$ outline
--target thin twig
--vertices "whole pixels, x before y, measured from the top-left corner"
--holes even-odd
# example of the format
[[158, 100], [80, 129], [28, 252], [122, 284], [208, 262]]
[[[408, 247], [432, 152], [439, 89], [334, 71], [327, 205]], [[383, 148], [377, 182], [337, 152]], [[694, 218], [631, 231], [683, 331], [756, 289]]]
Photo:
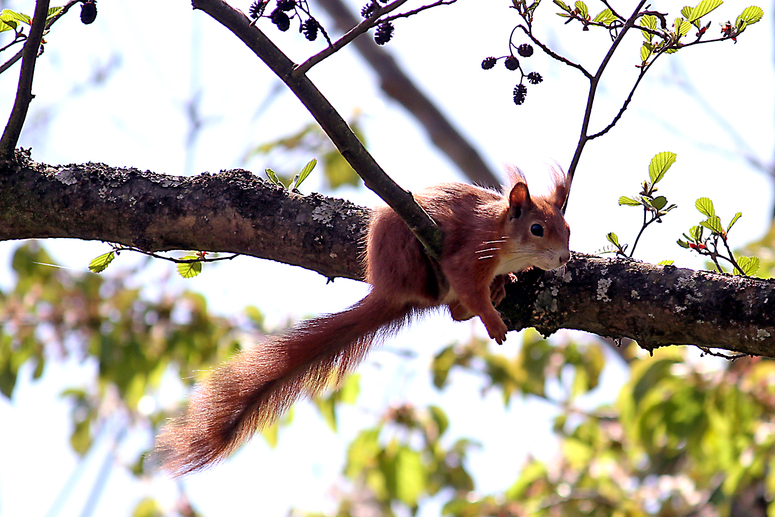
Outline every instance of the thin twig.
[[16, 33], [16, 35], [15, 39], [8, 44], [1, 48], [0, 47], [0, 52], [3, 52], [14, 45], [15, 45], [24, 41], [26, 41], [27, 36], [22, 33]]
[[657, 219], [652, 219], [651, 221], [647, 221], [648, 210], [644, 205], [643, 210], [644, 210], [643, 217], [643, 223], [641, 228], [632, 246], [630, 253], [629, 258], [633, 257], [636, 246], [637, 247], [639, 240], [647, 227]]
[[322, 61], [345, 46], [358, 36], [366, 32], [377, 24], [380, 17], [395, 10], [408, 0], [395, 0], [395, 1], [383, 7], [379, 7], [374, 13], [354, 27], [331, 45], [317, 54], [313, 55], [300, 65], [294, 69], [293, 74], [298, 77], [307, 73], [313, 66]]
[[223, 261], [228, 260], [232, 260], [241, 254], [232, 254], [227, 256], [207, 258], [203, 257], [192, 259], [180, 259], [159, 254], [155, 252], [147, 251], [139, 248], [119, 245], [113, 245], [113, 251], [117, 253], [123, 251], [130, 251], [140, 253], [157, 259], [166, 260], [178, 264], [189, 264], [199, 262], [205, 263]]
[[31, 27], [28, 38], [22, 50], [22, 63], [15, 101], [7, 124], [0, 140], [0, 160], [13, 160], [16, 146], [24, 124], [30, 103], [33, 97], [31, 92], [35, 65], [37, 58], [38, 52], [46, 25], [46, 21], [49, 5], [49, 0], [37, 0]]
[[592, 74], [585, 69], [582, 65], [573, 62], [553, 51], [532, 35], [532, 33], [527, 28], [520, 24], [517, 27], [521, 29], [531, 40], [536, 45], [545, 53], [556, 60], [580, 71], [586, 78], [590, 80], [593, 78]]
[[7, 62], [0, 66], [0, 75], [16, 63], [21, 58], [23, 54], [24, 48], [20, 49], [14, 56], [7, 61]]
[[449, 5], [454, 3], [458, 0], [439, 0], [434, 3], [425, 5], [415, 9], [402, 13], [387, 17], [381, 20], [380, 19], [380, 23], [384, 22], [391, 21], [401, 18], [406, 18], [420, 13], [421, 12], [431, 8], [443, 5]]
[[729, 254], [729, 262], [733, 265], [735, 269], [737, 269], [742, 276], [748, 276], [742, 269], [738, 264], [734, 257], [734, 254], [728, 244], [727, 238], [722, 235], [722, 241]]
[[[650, 66], [650, 64], [643, 67], [638, 77], [618, 113], [604, 129], [588, 137], [590, 141], [605, 134], [615, 126], [621, 118], [629, 105], [639, 84]], [[656, 56], [652, 62], [656, 60]], [[657, 57], [662, 54], [660, 53]]]
[[571, 184], [584, 147], [589, 139], [588, 133], [589, 125], [591, 121], [591, 114], [597, 88], [603, 74], [615, 51], [628, 31], [634, 24], [639, 15], [639, 11], [645, 4], [647, 0], [641, 0], [632, 14], [626, 21], [616, 39], [611, 46], [599, 67], [594, 77], [590, 78], [590, 86], [579, 140], [570, 165], [567, 172]]

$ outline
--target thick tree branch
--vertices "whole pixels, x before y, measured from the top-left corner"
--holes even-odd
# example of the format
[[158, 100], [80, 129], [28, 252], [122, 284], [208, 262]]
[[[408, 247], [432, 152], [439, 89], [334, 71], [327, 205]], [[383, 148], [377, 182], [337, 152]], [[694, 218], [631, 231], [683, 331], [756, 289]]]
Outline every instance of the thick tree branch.
[[179, 249], [239, 253], [305, 267], [329, 277], [361, 278], [358, 250], [368, 216], [368, 210], [345, 201], [317, 195], [301, 196], [259, 179], [247, 170], [231, 170], [216, 175], [204, 174], [194, 177], [178, 177], [94, 164], [52, 166], [28, 162], [0, 168], [0, 240], [59, 237], [113, 242], [153, 252]]
[[[100, 164], [50, 166], [21, 159], [19, 164], [0, 167], [0, 240], [57, 237], [111, 241], [152, 251], [179, 249], [240, 253], [305, 267], [329, 277], [362, 278], [359, 258], [368, 210], [345, 201], [317, 195], [301, 196], [265, 182], [243, 169], [190, 177], [176, 177], [129, 169], [116, 169]], [[564, 269], [553, 272], [530, 271], [508, 287], [508, 297], [499, 308], [511, 330], [534, 326], [546, 335], [564, 327], [616, 338], [631, 337], [646, 349], [673, 344], [693, 344], [749, 354], [775, 356], [775, 282], [613, 259], [576, 255]]]

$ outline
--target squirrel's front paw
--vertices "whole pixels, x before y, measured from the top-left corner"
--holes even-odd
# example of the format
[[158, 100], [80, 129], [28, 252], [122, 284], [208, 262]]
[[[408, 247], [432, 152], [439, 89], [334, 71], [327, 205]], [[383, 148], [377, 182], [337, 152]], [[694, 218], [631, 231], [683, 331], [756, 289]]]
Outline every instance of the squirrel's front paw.
[[499, 344], [502, 344], [506, 339], [507, 325], [498, 317], [497, 322], [493, 321], [489, 323], [485, 323], [489, 336]]

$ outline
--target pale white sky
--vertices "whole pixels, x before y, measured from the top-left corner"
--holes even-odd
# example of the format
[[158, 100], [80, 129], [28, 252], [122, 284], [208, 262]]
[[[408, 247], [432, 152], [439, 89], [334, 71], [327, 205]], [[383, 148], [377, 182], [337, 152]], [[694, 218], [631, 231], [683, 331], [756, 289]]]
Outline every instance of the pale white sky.
[[[277, 81], [245, 47], [202, 12], [192, 12], [189, 1], [102, 0], [95, 24], [83, 27], [75, 13], [58, 23], [38, 64], [33, 107], [21, 144], [33, 147], [33, 159], [51, 163], [97, 161], [172, 174], [184, 173], [186, 127], [182, 109], [195, 83], [203, 86], [203, 113], [210, 124], [201, 136], [193, 171], [215, 171], [238, 166], [247, 148], [297, 130], [311, 119], [291, 94], [283, 93], [260, 119], [253, 114]], [[572, 230], [571, 248], [590, 253], [604, 247], [606, 232], [615, 231], [629, 243], [638, 229], [640, 212], [617, 206], [618, 196], [636, 194], [653, 154], [670, 149], [679, 156], [659, 190], [680, 207], [644, 238], [639, 255], [644, 260], [674, 259], [679, 266], [696, 267], [702, 264], [673, 242], [700, 218], [693, 204], [698, 196], [712, 197], [723, 220], [743, 210], [733, 241], [739, 245], [763, 235], [772, 209], [772, 184], [733, 153], [735, 146], [716, 119], [703, 112], [690, 96], [667, 84], [678, 63], [716, 111], [736, 128], [761, 161], [773, 158], [773, 73], [771, 3], [765, 4], [765, 20], [749, 29], [739, 42], [701, 46], [661, 61], [650, 73], [620, 124], [607, 136], [588, 145], [575, 181], [567, 217]], [[409, 393], [417, 404], [439, 402], [451, 413], [450, 442], [460, 436], [485, 438], [485, 446], [468, 463], [482, 492], [504, 490], [514, 479], [527, 453], [549, 458], [554, 452], [549, 419], [555, 412], [542, 404], [515, 400], [507, 413], [495, 393], [480, 399], [481, 380], [460, 374], [443, 395], [430, 388], [427, 366], [432, 355], [449, 343], [483, 331], [479, 322], [452, 324], [439, 315], [417, 324], [365, 360], [362, 401], [342, 415], [340, 436], [332, 434], [305, 403], [296, 407], [297, 422], [281, 435], [280, 447], [271, 451], [259, 437], [224, 465], [185, 480], [196, 504], [208, 516], [240, 514], [284, 515], [289, 507], [330, 510], [332, 481], [339, 475], [345, 445], [386, 403], [399, 401]], [[396, 24], [395, 38], [387, 47], [496, 167], [505, 162], [521, 165], [539, 191], [547, 163], [569, 164], [579, 129], [587, 85], [579, 73], [559, 66], [538, 52], [526, 64], [544, 76], [544, 84], [530, 87], [526, 104], [516, 108], [510, 97], [517, 76], [500, 66], [486, 73], [479, 66], [485, 56], [506, 54], [508, 34], [518, 19], [506, 0], [463, 0]], [[93, 364], [50, 365], [42, 381], [22, 380], [12, 403], [0, 398], [0, 516], [44, 516], [78, 464], [69, 447], [69, 406], [58, 398], [63, 388], [88, 380]], [[461, 179], [402, 109], [379, 93], [373, 74], [347, 49], [314, 68], [310, 76], [345, 117], [360, 109], [370, 150], [387, 171], [405, 188], [414, 190], [435, 182]], [[329, 286], [318, 274], [269, 262], [244, 258], [211, 268], [192, 281], [174, 280], [176, 286], [203, 292], [216, 311], [231, 315], [249, 303], [259, 306], [276, 325], [286, 318], [339, 310], [358, 300], [367, 290], [362, 283], [340, 280]], [[594, 70], [608, 43], [606, 35], [562, 25], [553, 19], [554, 5], [545, 1], [537, 31], [554, 48]], [[172, 505], [173, 483], [159, 475], [147, 486], [135, 484], [119, 469], [114, 469], [93, 515], [128, 515], [138, 498], [149, 493]], [[594, 117], [598, 127], [609, 122], [634, 77], [640, 37], [633, 33], [611, 65]], [[106, 244], [61, 242], [47, 244], [59, 263], [84, 271], [90, 259], [107, 250]], [[99, 447], [59, 516], [79, 515], [105, 452]], [[292, 30], [284, 35], [265, 25], [266, 32], [296, 61], [318, 49]], [[19, 66], [0, 77], [0, 120], [6, 121]], [[121, 61], [102, 87], [87, 86], [93, 68], [108, 63], [118, 55]], [[171, 271], [167, 263], [154, 265], [136, 281], [153, 297], [153, 282]], [[1, 287], [10, 285], [8, 256], [17, 243], [0, 243]], [[718, 22], [736, 18], [739, 2], [729, 2], [712, 14], [714, 35]], [[368, 206], [379, 202], [372, 193], [350, 189], [335, 193]], [[622, 378], [621, 372], [609, 368], [601, 394], [615, 395]], [[147, 432], [133, 433], [124, 455], [146, 444]], [[654, 9], [677, 11], [686, 2], [658, 2]], [[30, 13], [34, 2], [18, 0], [8, 7]], [[136, 260], [123, 254], [106, 275]], [[416, 351], [417, 358], [408, 361], [394, 353], [397, 348]], [[301, 188], [305, 193], [317, 188], [314, 176]], [[504, 347], [517, 347], [520, 338], [512, 333]], [[247, 166], [258, 173], [266, 165], [256, 160]], [[248, 0], [233, 4], [246, 11]]]

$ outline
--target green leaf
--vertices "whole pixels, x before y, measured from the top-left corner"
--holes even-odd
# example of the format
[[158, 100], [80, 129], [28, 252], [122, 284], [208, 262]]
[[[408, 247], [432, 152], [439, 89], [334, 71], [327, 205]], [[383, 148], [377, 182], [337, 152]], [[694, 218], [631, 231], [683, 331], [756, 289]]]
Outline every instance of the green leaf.
[[652, 202], [651, 201], [652, 206], [658, 210], [662, 210], [667, 204], [667, 200], [666, 197], [662, 196], [657, 196], [659, 197], [654, 198]]
[[549, 473], [547, 467], [542, 463], [532, 458], [528, 464], [522, 467], [517, 480], [506, 491], [505, 495], [508, 501], [521, 501], [528, 498], [526, 495], [530, 488], [542, 484], [537, 482], [549, 478]]
[[617, 20], [616, 16], [612, 12], [610, 9], [605, 9], [593, 18], [592, 22], [602, 23], [607, 25]]
[[313, 158], [313, 159], [309, 161], [298, 175], [298, 176], [293, 184], [292, 190], [296, 190], [309, 175], [317, 164], [317, 160]]
[[579, 13], [582, 19], [588, 19], [589, 17], [589, 13], [587, 5], [582, 1], [581, 2], [580, 0], [575, 2], [575, 6]]
[[420, 496], [425, 492], [426, 488], [427, 473], [421, 457], [419, 453], [405, 446], [401, 446], [398, 450], [395, 459], [395, 473], [396, 495], [399, 500], [411, 507], [416, 507]]
[[672, 165], [676, 161], [677, 155], [672, 152], [667, 151], [659, 153], [652, 158], [649, 167], [649, 175], [651, 184], [654, 185], [662, 179], [667, 171]]
[[[657, 24], [657, 20], [655, 16], [651, 15], [644, 15], [641, 19], [641, 25], [647, 28], [652, 30], [656, 30]], [[641, 31], [644, 37], [648, 42], [652, 41], [654, 35], [652, 33], [645, 31]], [[643, 53], [643, 50], [640, 51]]]
[[457, 358], [454, 347], [450, 345], [439, 352], [434, 358], [431, 365], [431, 369], [433, 373], [433, 382], [435, 387], [440, 389], [445, 386], [450, 369], [455, 365]]
[[0, 14], [0, 21], [6, 22], [11, 21], [17, 21], [31, 25], [31, 17], [27, 15], [20, 13], [15, 12], [9, 9], [4, 9]]
[[693, 10], [693, 8], [689, 6], [684, 6], [681, 10], [681, 15], [685, 18], [689, 19]]
[[48, 9], [47, 16], [47, 20], [55, 16], [60, 12], [62, 11], [63, 7], [52, 7]]
[[720, 218], [717, 216], [709, 217], [706, 221], [702, 221], [700, 224], [706, 228], [707, 228], [716, 234], [721, 234], [725, 232], [721, 224]]
[[692, 240], [696, 242], [700, 242], [702, 240], [703, 236], [703, 228], [700, 226], [693, 226], [690, 230], [690, 235]]
[[[674, 260], [663, 260], [659, 262], [658, 263], [657, 265], [667, 266], [668, 265], [672, 265], [674, 264]], [[688, 244], [684, 247], [687, 247], [688, 249]], [[679, 241], [679, 245], [681, 241]]]
[[567, 12], [571, 12], [571, 8], [561, 0], [554, 0], [554, 3], [563, 10]]
[[723, 2], [723, 0], [702, 0], [697, 6], [692, 9], [691, 15], [686, 16], [689, 22], [693, 22], [706, 15], [720, 6]]
[[621, 196], [618, 201], [618, 203], [621, 207], [622, 205], [629, 206], [641, 206], [641, 202], [638, 200], [625, 196]]
[[688, 249], [690, 248], [689, 243], [678, 238], [677, 243], [677, 244], [683, 248]]
[[262, 430], [261, 433], [264, 438], [267, 442], [270, 448], [276, 448], [279, 440], [279, 421], [274, 421], [269, 425]]
[[202, 263], [199, 256], [195, 255], [188, 255], [181, 258], [184, 260], [195, 260], [192, 262], [178, 263], [177, 266], [178, 273], [184, 278], [192, 278], [200, 274], [202, 270]]
[[337, 430], [336, 399], [333, 395], [329, 397], [319, 397], [315, 399], [315, 404], [321, 416], [330, 429], [335, 433]]
[[743, 10], [743, 11], [737, 18], [735, 23], [736, 27], [740, 27], [743, 25], [748, 25], [756, 23], [762, 19], [763, 15], [763, 11], [760, 7], [754, 6], [750, 6]]
[[[751, 276], [755, 275], [758, 271], [760, 267], [760, 259], [754, 256], [754, 257], [741, 256], [737, 258], [737, 263], [743, 271], [746, 276]], [[735, 269], [733, 274], [739, 274], [739, 270]]]
[[163, 517], [165, 514], [156, 500], [152, 498], [146, 497], [138, 503], [133, 512], [131, 517]]
[[275, 184], [282, 187], [282, 188], [286, 188], [285, 186], [280, 180], [275, 172], [270, 168], [266, 168], [265, 171], [269, 179]]
[[646, 63], [651, 55], [653, 46], [649, 43], [648, 42], [644, 42], [640, 50], [640, 56], [642, 63]]
[[355, 373], [347, 376], [338, 392], [338, 398], [342, 403], [349, 404], [355, 404], [360, 393], [360, 374]]
[[618, 236], [613, 232], [611, 232], [606, 235], [607, 240], [613, 244], [615, 246], [620, 249], [621, 249], [621, 247], [619, 243]]
[[696, 201], [695, 205], [698, 211], [704, 215], [709, 218], [715, 216], [715, 211], [713, 203], [709, 198], [705, 197], [701, 197]]
[[92, 443], [91, 432], [91, 420], [88, 418], [84, 420], [76, 422], [70, 438], [70, 442], [73, 449], [78, 455], [83, 456], [87, 453]]
[[691, 28], [691, 23], [681, 17], [677, 17], [674, 22], [674, 29], [676, 34], [679, 38], [684, 36], [688, 33]]
[[438, 436], [442, 436], [447, 429], [449, 425], [449, 420], [446, 414], [443, 409], [439, 407], [434, 405], [429, 406], [430, 415], [436, 425], [437, 431]]
[[94, 273], [99, 273], [105, 270], [108, 266], [115, 258], [115, 251], [111, 251], [94, 258], [89, 264], [89, 270]]
[[345, 475], [352, 479], [362, 476], [368, 468], [372, 466], [380, 451], [379, 437], [380, 431], [379, 427], [370, 429], [362, 430], [354, 440], [350, 442], [347, 453], [347, 462], [344, 468]]
[[738, 212], [733, 218], [727, 227], [727, 232], [729, 232], [738, 219], [742, 216], [742, 212]]

